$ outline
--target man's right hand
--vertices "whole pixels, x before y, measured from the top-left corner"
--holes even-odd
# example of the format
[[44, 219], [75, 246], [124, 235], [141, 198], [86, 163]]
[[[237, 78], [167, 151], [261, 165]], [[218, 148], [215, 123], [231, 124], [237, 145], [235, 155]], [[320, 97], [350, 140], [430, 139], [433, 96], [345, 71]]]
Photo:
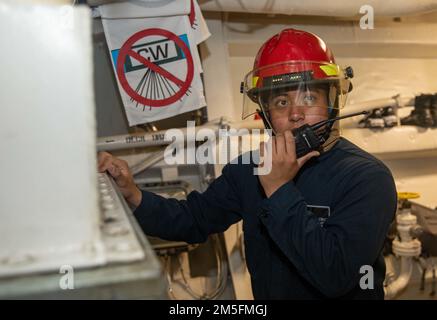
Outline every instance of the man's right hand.
[[98, 152], [98, 171], [103, 172], [107, 171], [114, 179], [120, 190], [123, 195], [128, 203], [134, 207], [134, 209], [140, 205], [142, 197], [142, 193], [135, 183], [126, 161], [117, 158], [106, 152]]

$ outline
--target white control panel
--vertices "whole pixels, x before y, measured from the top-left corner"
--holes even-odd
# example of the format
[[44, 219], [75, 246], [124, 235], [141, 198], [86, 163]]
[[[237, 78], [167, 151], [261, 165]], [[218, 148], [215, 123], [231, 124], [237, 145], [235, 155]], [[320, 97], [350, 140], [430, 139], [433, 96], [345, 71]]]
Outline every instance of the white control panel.
[[139, 260], [144, 258], [144, 252], [129, 220], [128, 214], [132, 216], [131, 210], [118, 190], [112, 178], [105, 173], [99, 173], [98, 180], [99, 193], [100, 197], [101, 216], [101, 233], [104, 246], [105, 255], [107, 263], [132, 261]]

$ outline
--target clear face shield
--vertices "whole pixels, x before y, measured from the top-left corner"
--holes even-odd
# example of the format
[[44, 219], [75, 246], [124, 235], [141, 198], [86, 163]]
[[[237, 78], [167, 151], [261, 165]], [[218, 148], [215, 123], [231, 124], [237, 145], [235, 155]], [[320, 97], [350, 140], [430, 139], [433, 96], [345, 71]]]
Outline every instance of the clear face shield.
[[338, 65], [325, 63], [305, 61], [276, 64], [254, 70], [247, 74], [242, 85], [243, 99], [243, 119], [259, 112], [263, 113], [265, 119], [271, 123], [278, 119], [287, 117], [296, 110], [303, 109], [308, 119], [335, 116], [346, 103], [347, 92], [350, 91], [350, 82], [344, 77], [344, 72]]

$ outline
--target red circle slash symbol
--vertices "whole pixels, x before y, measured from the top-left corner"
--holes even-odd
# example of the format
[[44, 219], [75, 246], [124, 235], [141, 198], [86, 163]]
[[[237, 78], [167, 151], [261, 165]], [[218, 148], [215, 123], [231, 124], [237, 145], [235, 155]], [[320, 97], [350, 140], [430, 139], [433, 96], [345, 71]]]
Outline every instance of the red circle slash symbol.
[[[120, 49], [117, 61], [117, 75], [121, 85], [127, 94], [135, 101], [146, 106], [157, 107], [161, 107], [169, 105], [180, 99], [186, 92], [190, 86], [193, 79], [194, 71], [194, 66], [191, 53], [187, 45], [175, 34], [167, 30], [156, 28], [152, 28], [150, 29], [142, 30], [132, 35], [123, 45]], [[171, 73], [132, 50], [132, 46], [141, 39], [150, 36], [157, 36], [155, 35], [162, 36], [173, 41], [184, 53], [187, 66], [187, 73], [185, 79], [181, 80]], [[178, 86], [179, 90], [169, 97], [162, 99], [150, 99], [141, 95], [131, 87], [127, 80], [124, 66], [127, 55], [135, 59], [152, 71], [169, 80]]]

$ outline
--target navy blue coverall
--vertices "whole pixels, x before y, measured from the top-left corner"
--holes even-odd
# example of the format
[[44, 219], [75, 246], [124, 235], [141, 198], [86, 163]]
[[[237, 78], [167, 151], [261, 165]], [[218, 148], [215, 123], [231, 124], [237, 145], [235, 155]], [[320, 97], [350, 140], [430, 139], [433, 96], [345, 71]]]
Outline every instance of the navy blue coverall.
[[[312, 299], [335, 298], [358, 299], [382, 299], [385, 268], [382, 250], [386, 234], [396, 211], [397, 197], [393, 178], [389, 170], [383, 163], [342, 137], [331, 150], [307, 162], [294, 179], [285, 184], [267, 199], [257, 176], [253, 174], [254, 164], [229, 164], [225, 166], [220, 177], [213, 181], [203, 194], [193, 190], [185, 200], [167, 199], [143, 190], [141, 205], [133, 212], [145, 234], [169, 240], [181, 240], [191, 243], [204, 242], [210, 234], [223, 232], [231, 225], [242, 219], [244, 235], [247, 265], [251, 277], [254, 299]], [[374, 273], [374, 289], [361, 289], [359, 283], [364, 274], [360, 273], [360, 268], [365, 265], [373, 266]]]

